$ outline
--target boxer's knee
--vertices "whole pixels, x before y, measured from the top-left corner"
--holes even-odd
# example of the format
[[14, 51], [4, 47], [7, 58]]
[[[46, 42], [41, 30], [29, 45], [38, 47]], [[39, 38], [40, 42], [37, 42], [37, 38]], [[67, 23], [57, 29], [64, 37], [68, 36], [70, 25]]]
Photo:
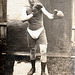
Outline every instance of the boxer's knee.
[[41, 62], [47, 62], [47, 45], [40, 45], [40, 47], [41, 59], [40, 58]]
[[47, 45], [43, 44], [40, 44], [40, 53], [42, 54], [46, 54], [47, 52]]
[[36, 58], [36, 48], [35, 47], [31, 47], [30, 50], [30, 58], [31, 60], [35, 60]]

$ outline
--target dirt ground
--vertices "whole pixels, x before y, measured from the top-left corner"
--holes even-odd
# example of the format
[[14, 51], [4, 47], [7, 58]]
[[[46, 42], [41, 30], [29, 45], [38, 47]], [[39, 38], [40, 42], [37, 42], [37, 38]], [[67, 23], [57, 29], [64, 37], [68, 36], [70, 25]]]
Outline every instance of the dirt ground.
[[[15, 61], [14, 68], [14, 70], [13, 75], [27, 75], [28, 71], [30, 70], [31, 66], [30, 62], [25, 62], [17, 63], [17, 61]], [[34, 75], [40, 75], [41, 71], [41, 65], [40, 61], [37, 61], [36, 64], [36, 73], [35, 71]], [[47, 75], [48, 75], [47, 65], [46, 67], [46, 71]]]

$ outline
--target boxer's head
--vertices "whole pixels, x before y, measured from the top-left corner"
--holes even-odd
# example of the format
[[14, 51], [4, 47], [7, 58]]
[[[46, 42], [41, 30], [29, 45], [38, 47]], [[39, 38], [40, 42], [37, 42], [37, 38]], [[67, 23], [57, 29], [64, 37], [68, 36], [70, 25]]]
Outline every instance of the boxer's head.
[[30, 5], [33, 6], [35, 2], [35, 0], [29, 0]]

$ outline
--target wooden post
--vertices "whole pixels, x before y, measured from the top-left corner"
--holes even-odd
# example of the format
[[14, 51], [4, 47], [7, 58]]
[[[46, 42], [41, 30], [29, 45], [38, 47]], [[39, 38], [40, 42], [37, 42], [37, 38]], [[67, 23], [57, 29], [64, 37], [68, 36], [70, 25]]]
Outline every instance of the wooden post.
[[0, 22], [6, 22], [7, 20], [7, 0], [0, 0]]
[[[0, 44], [3, 45], [3, 43], [6, 43], [5, 40], [6, 40], [6, 36], [7, 26], [6, 22], [7, 20], [7, 6], [6, 8], [7, 4], [7, 0], [0, 0]], [[0, 47], [2, 52], [5, 50], [1, 48], [3, 47], [2, 46]]]
[[5, 68], [6, 56], [2, 55], [6, 52], [6, 33], [7, 25], [6, 23], [7, 19], [7, 15], [6, 17], [7, 13], [7, 6], [6, 8], [7, 4], [7, 0], [0, 0], [0, 62], [1, 60], [0, 65], [0, 74], [4, 75]]

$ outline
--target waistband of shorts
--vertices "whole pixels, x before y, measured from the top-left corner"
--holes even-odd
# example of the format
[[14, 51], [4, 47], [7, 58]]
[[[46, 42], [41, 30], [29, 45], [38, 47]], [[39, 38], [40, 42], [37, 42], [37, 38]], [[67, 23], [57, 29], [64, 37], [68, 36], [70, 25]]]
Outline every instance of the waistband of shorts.
[[[35, 30], [32, 30], [33, 31], [39, 30], [39, 29], [43, 28], [43, 31], [45, 29], [44, 26], [41, 27]], [[31, 30], [29, 27], [26, 28], [30, 30]]]

